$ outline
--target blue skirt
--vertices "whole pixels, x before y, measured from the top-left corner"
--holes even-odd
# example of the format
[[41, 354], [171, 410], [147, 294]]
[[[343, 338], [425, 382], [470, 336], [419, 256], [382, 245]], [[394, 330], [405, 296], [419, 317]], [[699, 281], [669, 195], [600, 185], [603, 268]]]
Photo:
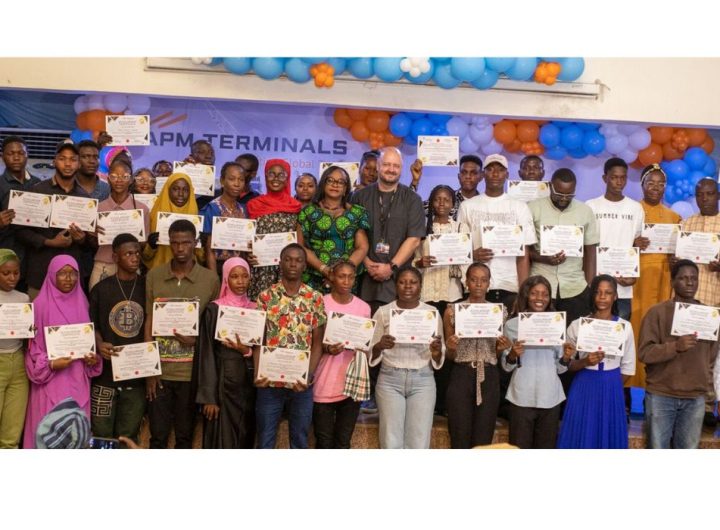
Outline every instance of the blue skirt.
[[628, 449], [628, 436], [622, 378], [619, 368], [607, 371], [582, 369], [574, 378], [569, 394], [558, 440], [558, 448], [571, 449]]

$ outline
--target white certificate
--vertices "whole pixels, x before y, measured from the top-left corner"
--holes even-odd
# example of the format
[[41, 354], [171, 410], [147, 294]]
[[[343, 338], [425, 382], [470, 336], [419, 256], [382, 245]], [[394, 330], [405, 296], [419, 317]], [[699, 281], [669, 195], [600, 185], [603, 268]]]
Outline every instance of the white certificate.
[[452, 166], [457, 167], [459, 164], [459, 136], [418, 136], [417, 151], [417, 158], [421, 160], [424, 166]]
[[520, 201], [527, 202], [540, 198], [548, 197], [550, 194], [548, 183], [543, 181], [535, 181], [509, 180], [508, 183], [507, 193], [509, 197]]
[[720, 259], [720, 234], [705, 232], [691, 232], [681, 231], [678, 236], [676, 245], [675, 256], [682, 259], [689, 259], [698, 264], [706, 264]]
[[429, 255], [435, 257], [437, 261], [432, 265], [435, 266], [469, 264], [473, 262], [472, 257], [472, 241], [470, 235], [466, 233], [451, 233], [449, 234], [431, 234], [428, 236], [429, 250]]
[[576, 344], [577, 350], [585, 352], [601, 352], [607, 355], [618, 356], [624, 355], [624, 348], [627, 336], [626, 322], [588, 318], [582, 317], [580, 319], [577, 339]]
[[671, 336], [695, 335], [700, 340], [718, 341], [718, 331], [720, 327], [720, 309], [716, 307], [694, 304], [676, 302], [671, 329]]
[[228, 338], [236, 342], [236, 335], [240, 337], [241, 343], [248, 346], [253, 345], [260, 345], [264, 336], [266, 317], [266, 312], [252, 309], [230, 306], [219, 306], [218, 314], [216, 322], [215, 340], [223, 341]]
[[481, 230], [482, 244], [482, 248], [491, 249], [494, 257], [515, 256], [523, 256], [525, 251], [523, 227], [520, 225], [483, 225]]
[[155, 187], [157, 194], [161, 193], [161, 192], [169, 178], [170, 177], [163, 177], [160, 176], [156, 177], [156, 187]]
[[147, 115], [110, 115], [106, 117], [106, 131], [112, 138], [112, 142], [108, 145], [117, 146], [143, 146], [150, 145], [150, 117]]
[[34, 318], [34, 307], [32, 303], [2, 303], [0, 306], [0, 339], [14, 338], [19, 339], [35, 337]]
[[98, 226], [104, 228], [104, 234], [98, 234], [98, 243], [101, 245], [111, 244], [116, 236], [123, 233], [133, 234], [140, 242], [146, 241], [144, 213], [141, 209], [135, 210], [118, 210], [98, 213]]
[[97, 214], [98, 200], [84, 197], [76, 197], [56, 194], [52, 196], [52, 210], [50, 218], [50, 227], [57, 228], [69, 228], [70, 224], [74, 224], [83, 231], [95, 231], [97, 220]]
[[503, 335], [503, 308], [502, 304], [487, 303], [456, 303], [454, 309], [455, 333], [458, 337], [465, 338], [477, 338], [490, 337], [495, 338]]
[[16, 190], [10, 190], [8, 209], [14, 210], [15, 214], [12, 224], [26, 226], [45, 227], [49, 226], [52, 199], [50, 195]]
[[188, 220], [195, 225], [197, 238], [196, 249], [201, 247], [200, 237], [203, 227], [203, 217], [199, 215], [184, 214], [164, 212], [158, 212], [158, 216], [157, 220], [156, 229], [159, 234], [158, 244], [163, 245], [169, 245], [169, 229], [172, 223], [177, 220], [182, 219]]
[[324, 344], [335, 344], [339, 343], [343, 344], [346, 349], [357, 349], [365, 351], [369, 351], [377, 321], [353, 315], [329, 311], [323, 341]]
[[133, 194], [135, 201], [144, 204], [148, 209], [148, 211], [151, 211], [156, 201], [158, 196], [155, 194]]
[[557, 254], [562, 251], [566, 257], [583, 257], [584, 253], [584, 227], [573, 225], [541, 225], [540, 236], [541, 255], [546, 256], [552, 256]]
[[257, 258], [258, 266], [266, 266], [279, 265], [280, 259], [280, 254], [283, 248], [289, 244], [297, 242], [297, 236], [296, 232], [278, 232], [280, 233], [262, 234], [256, 234], [253, 239], [252, 254]]
[[293, 349], [274, 347], [261, 346], [259, 358], [258, 371], [258, 378], [267, 378], [270, 382], [277, 383], [281, 383], [291, 388], [296, 382], [307, 383], [307, 379], [309, 370], [309, 351]]
[[211, 241], [211, 248], [216, 249], [222, 249], [240, 251], [251, 251], [256, 228], [256, 220], [237, 218], [230, 218], [214, 216], [213, 223]]
[[649, 238], [650, 242], [646, 249], [641, 251], [642, 253], [675, 254], [677, 238], [680, 231], [680, 224], [643, 224], [642, 237]]
[[639, 277], [639, 247], [597, 247], [597, 274], [607, 274], [614, 277], [622, 277], [626, 278]]
[[391, 309], [391, 314], [389, 326], [389, 334], [394, 338], [396, 343], [413, 343], [428, 344], [438, 337], [438, 311], [431, 309], [419, 309], [415, 310], [405, 309]]
[[566, 341], [566, 312], [528, 312], [519, 314], [518, 331], [518, 340], [525, 340], [525, 345], [532, 346], [561, 345]]
[[199, 310], [199, 302], [194, 300], [185, 300], [183, 301], [154, 301], [153, 307], [152, 336], [173, 336], [177, 333], [186, 336], [198, 336]]
[[321, 162], [319, 167], [320, 169], [320, 175], [322, 175], [325, 170], [332, 166], [336, 166], [341, 168], [345, 170], [348, 174], [350, 179], [351, 184], [359, 182], [360, 173], [359, 170], [359, 162]]
[[45, 326], [44, 331], [47, 351], [49, 360], [67, 357], [78, 359], [90, 354], [95, 354], [95, 336], [93, 323], [84, 323], [80, 324], [53, 326]]
[[161, 365], [158, 345], [156, 341], [151, 342], [140, 343], [115, 347], [118, 355], [111, 357], [113, 381], [120, 381], [138, 378], [148, 377], [161, 375]]
[[173, 164], [173, 173], [183, 173], [189, 176], [193, 184], [194, 190], [196, 195], [214, 196], [215, 186], [215, 166], [175, 161]]

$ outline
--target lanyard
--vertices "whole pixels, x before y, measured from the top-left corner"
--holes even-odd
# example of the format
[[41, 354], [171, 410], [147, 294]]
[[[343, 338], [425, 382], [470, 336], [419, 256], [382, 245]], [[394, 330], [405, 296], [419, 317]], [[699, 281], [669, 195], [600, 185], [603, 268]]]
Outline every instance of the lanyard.
[[383, 196], [381, 192], [379, 192], [380, 216], [379, 222], [380, 226], [380, 230], [383, 242], [385, 241], [387, 236], [386, 232], [387, 222], [390, 218], [390, 214], [394, 200], [395, 200], [397, 189], [392, 192], [387, 210], [385, 210], [384, 205]]

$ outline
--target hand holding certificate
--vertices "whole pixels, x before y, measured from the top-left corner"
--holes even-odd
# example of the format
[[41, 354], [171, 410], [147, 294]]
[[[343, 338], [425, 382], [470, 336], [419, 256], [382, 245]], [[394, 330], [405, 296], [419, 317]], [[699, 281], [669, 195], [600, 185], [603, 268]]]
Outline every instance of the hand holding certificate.
[[133, 234], [141, 242], [146, 241], [144, 213], [141, 209], [135, 210], [118, 210], [98, 213], [98, 227], [103, 228], [104, 233], [98, 235], [98, 243], [101, 245], [107, 245], [111, 244], [116, 236], [123, 233]]
[[158, 346], [157, 342], [152, 342], [142, 343], [120, 346], [116, 346], [114, 350], [116, 354], [111, 357], [113, 381], [122, 381], [131, 379], [148, 377], [161, 375], [161, 365]]
[[160, 300], [156, 300], [153, 304], [152, 327], [152, 336], [173, 336], [177, 334], [185, 336], [198, 336], [199, 312], [199, 302], [195, 300], [168, 301]]
[[580, 318], [576, 348], [578, 351], [591, 352], [601, 352], [607, 355], [616, 356], [620, 356], [624, 355], [624, 347], [627, 336], [626, 322], [588, 318]]
[[107, 145], [117, 146], [121, 145], [132, 146], [141, 146], [150, 145], [150, 117], [147, 115], [111, 115], [106, 117], [106, 131], [112, 138], [112, 142]]
[[256, 234], [253, 240], [252, 253], [257, 259], [258, 266], [269, 266], [278, 265], [280, 261], [280, 254], [283, 248], [289, 244], [297, 242], [297, 236], [296, 232], [278, 232], [280, 233], [260, 234]]
[[720, 309], [715, 307], [695, 304], [676, 302], [671, 329], [671, 335], [676, 336], [693, 335], [699, 340], [717, 341], [720, 327]]
[[698, 264], [707, 264], [711, 262], [720, 260], [720, 234], [705, 232], [693, 232], [681, 231], [678, 236], [676, 244], [675, 257], [683, 259], [688, 259]]
[[26, 226], [43, 227], [49, 227], [52, 196], [48, 195], [16, 190], [10, 190], [9, 198], [8, 209], [16, 212], [11, 224]]
[[493, 257], [523, 256], [525, 251], [523, 227], [520, 225], [483, 225], [481, 230], [482, 236], [482, 248], [489, 249], [493, 251]]
[[635, 247], [597, 247], [597, 274], [607, 274], [614, 277], [629, 278], [639, 277], [639, 248]]
[[435, 262], [432, 263], [433, 266], [440, 266], [466, 264], [472, 263], [472, 241], [470, 235], [465, 233], [451, 233], [447, 234], [430, 234], [428, 237], [429, 255], [435, 258]]
[[98, 200], [85, 197], [78, 197], [63, 195], [52, 195], [52, 210], [50, 218], [50, 227], [67, 229], [73, 224], [81, 230], [86, 231], [94, 232], [96, 228]]
[[459, 136], [418, 136], [417, 151], [417, 158], [422, 161], [423, 166], [458, 166], [459, 160]]
[[215, 216], [213, 219], [213, 225], [211, 239], [211, 248], [240, 251], [251, 251], [256, 228], [256, 221], [248, 219], [219, 217]]
[[253, 345], [260, 345], [264, 336], [266, 317], [266, 312], [252, 309], [229, 306], [219, 306], [218, 315], [216, 323], [215, 340], [223, 341], [228, 340], [236, 341], [236, 336], [239, 336], [241, 344], [248, 346]]
[[292, 388], [296, 383], [307, 384], [309, 368], [310, 351], [275, 347], [261, 346], [259, 358], [257, 379], [265, 379], [272, 383], [279, 384], [288, 388]]
[[541, 255], [546, 256], [554, 256], [562, 252], [568, 257], [583, 257], [584, 253], [584, 227], [572, 225], [541, 225], [540, 234], [540, 239]]
[[502, 304], [484, 303], [456, 303], [454, 308], [455, 334], [460, 338], [478, 338], [489, 337], [496, 338], [502, 336], [503, 332], [503, 318], [504, 316]]
[[35, 337], [34, 312], [34, 307], [32, 303], [2, 303], [0, 306], [0, 339], [17, 338], [15, 339], [31, 338]]
[[680, 231], [680, 225], [676, 224], [643, 224], [642, 236], [650, 240], [649, 246], [640, 252], [644, 253], [674, 254], [676, 248], [677, 238]]
[[95, 354], [95, 333], [93, 323], [53, 326], [48, 326], [44, 328], [44, 333], [48, 357], [49, 360], [65, 358], [78, 359]]
[[424, 344], [428, 344], [438, 337], [438, 312], [435, 310], [430, 310], [392, 309], [389, 326], [389, 335], [393, 337], [396, 343]]
[[562, 345], [566, 339], [566, 312], [526, 312], [519, 314], [518, 331], [518, 340], [523, 340], [526, 346], [534, 345], [535, 346]]
[[354, 349], [358, 350], [369, 351], [376, 324], [375, 320], [337, 312], [329, 311], [323, 340], [323, 344], [342, 344], [345, 349]]

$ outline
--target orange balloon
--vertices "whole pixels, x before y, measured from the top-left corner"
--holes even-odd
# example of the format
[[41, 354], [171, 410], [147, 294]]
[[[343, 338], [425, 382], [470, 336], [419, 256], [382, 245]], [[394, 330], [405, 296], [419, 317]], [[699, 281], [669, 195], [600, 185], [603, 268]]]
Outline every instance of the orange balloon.
[[684, 153], [680, 152], [673, 147], [671, 142], [668, 142], [662, 145], [663, 155], [664, 159], [668, 161], [674, 160], [682, 158], [683, 154]]
[[665, 127], [655, 126], [648, 129], [651, 135], [652, 142], [660, 145], [665, 144], [671, 140], [673, 133], [673, 129], [670, 127]]
[[334, 84], [334, 78], [333, 76], [329, 76], [326, 80], [324, 84], [325, 87], [328, 88], [332, 87]]
[[560, 73], [561, 69], [560, 64], [556, 62], [548, 62], [547, 65], [546, 69], [549, 75], [553, 77], [557, 77]]
[[87, 111], [81, 113], [77, 115], [76, 120], [76, 124], [78, 129], [82, 130], [86, 130], [88, 129], [87, 120], [88, 112]]
[[508, 144], [516, 139], [516, 128], [514, 124], [507, 120], [502, 120], [494, 125], [494, 137], [496, 141], [502, 144]]
[[370, 111], [365, 121], [369, 130], [375, 132], [380, 132], [384, 131], [388, 129], [389, 121], [389, 116], [387, 112], [381, 111]]
[[348, 109], [348, 113], [350, 117], [351, 118], [355, 121], [364, 121], [367, 117], [369, 112], [365, 109]]
[[539, 127], [535, 122], [531, 121], [521, 121], [517, 127], [517, 137], [521, 142], [525, 143], [529, 143], [533, 142], [537, 140], [539, 135]]
[[688, 138], [688, 142], [689, 146], [701, 146], [707, 137], [707, 133], [706, 129], [702, 128], [687, 128]]
[[661, 162], [663, 157], [663, 149], [659, 144], [651, 143], [648, 147], [638, 152], [638, 159], [644, 166]]
[[402, 144], [403, 139], [395, 136], [388, 131], [383, 132], [383, 141], [386, 146], [392, 146], [397, 147]]
[[637, 160], [636, 160], [630, 164], [631, 167], [637, 169], [642, 169], [644, 168], [646, 164], [643, 164], [639, 159]]
[[353, 121], [348, 114], [347, 109], [341, 108], [337, 108], [339, 109], [335, 109], [333, 116], [335, 123], [339, 126], [347, 129], [352, 125]]
[[87, 129], [95, 131], [100, 131], [105, 130], [106, 126], [105, 121], [106, 114], [105, 110], [92, 110], [87, 112], [86, 121]]
[[350, 126], [350, 131], [352, 136], [356, 141], [363, 142], [367, 141], [369, 139], [370, 133], [364, 121], [356, 121]]
[[711, 154], [713, 151], [715, 147], [715, 143], [712, 137], [708, 135], [704, 142], [699, 146], [708, 154]]
[[369, 143], [370, 147], [373, 149], [378, 149], [382, 147], [382, 142], [377, 140], [371, 140]]
[[522, 144], [519, 139], [515, 138], [509, 143], [504, 145], [506, 151], [513, 153], [519, 152], [521, 150]]

